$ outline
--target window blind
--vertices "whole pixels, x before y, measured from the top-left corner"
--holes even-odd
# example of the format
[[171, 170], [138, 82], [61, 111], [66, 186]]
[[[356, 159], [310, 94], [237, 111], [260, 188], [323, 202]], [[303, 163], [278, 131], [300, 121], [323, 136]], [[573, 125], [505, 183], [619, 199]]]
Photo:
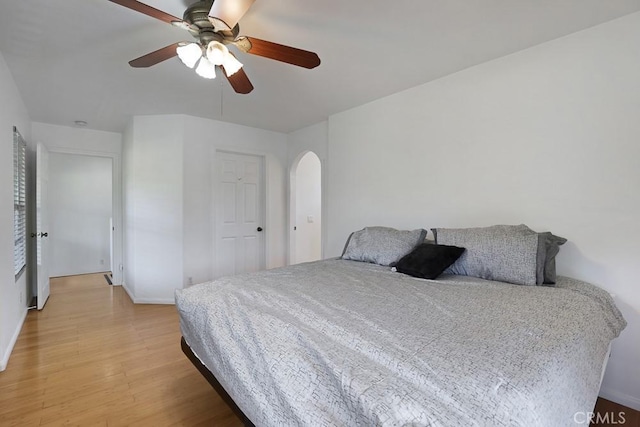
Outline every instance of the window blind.
[[26, 265], [26, 251], [27, 234], [26, 225], [27, 221], [26, 216], [26, 145], [15, 127], [14, 129], [13, 146], [14, 188], [14, 274], [17, 276]]

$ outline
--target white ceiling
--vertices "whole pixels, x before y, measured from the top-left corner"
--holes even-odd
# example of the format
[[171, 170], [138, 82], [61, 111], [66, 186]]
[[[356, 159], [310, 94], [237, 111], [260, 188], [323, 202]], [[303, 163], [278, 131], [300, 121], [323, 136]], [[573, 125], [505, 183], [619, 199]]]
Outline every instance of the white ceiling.
[[[287, 133], [324, 120], [330, 115], [469, 67], [640, 10], [640, 0], [258, 0], [240, 22], [240, 33], [317, 52], [323, 62], [317, 69], [309, 70], [242, 53], [236, 53], [255, 88], [250, 95], [236, 95], [225, 79], [220, 77], [213, 81], [202, 79], [175, 58], [146, 69], [132, 69], [127, 61], [177, 41], [192, 40], [187, 32], [105, 0], [3, 0], [0, 4], [0, 49], [12, 73], [33, 121], [72, 126], [75, 120], [87, 121], [92, 129], [121, 132], [132, 115], [165, 114], [187, 114]], [[147, 4], [182, 18], [188, 0], [142, 0]]]

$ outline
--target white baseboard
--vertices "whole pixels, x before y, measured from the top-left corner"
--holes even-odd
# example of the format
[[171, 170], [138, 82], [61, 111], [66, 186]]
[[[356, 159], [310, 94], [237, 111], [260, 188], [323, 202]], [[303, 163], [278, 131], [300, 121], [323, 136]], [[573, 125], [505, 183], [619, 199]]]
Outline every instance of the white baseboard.
[[127, 286], [125, 282], [120, 286], [122, 286], [129, 297], [134, 304], [155, 304], [174, 305], [176, 301], [172, 298], [136, 298]]
[[158, 304], [169, 305], [173, 305], [175, 304], [175, 300], [173, 298], [169, 299], [159, 298], [138, 298], [133, 302], [136, 304]]
[[5, 370], [8, 364], [9, 358], [15, 345], [20, 333], [28, 312], [28, 311], [25, 307], [22, 317], [17, 326], [12, 336], [8, 346], [5, 353], [0, 361], [0, 372]]
[[123, 282], [121, 285], [124, 290], [129, 297], [131, 301], [135, 304], [135, 298], [133, 294], [128, 287], [124, 281]]
[[599, 396], [603, 398], [639, 411], [640, 411], [640, 398], [632, 396], [612, 390], [603, 388], [599, 391]]

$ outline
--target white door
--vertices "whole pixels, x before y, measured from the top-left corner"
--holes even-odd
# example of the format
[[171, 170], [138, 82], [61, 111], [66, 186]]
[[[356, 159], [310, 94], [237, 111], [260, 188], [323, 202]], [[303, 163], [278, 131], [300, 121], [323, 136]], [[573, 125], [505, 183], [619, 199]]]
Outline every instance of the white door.
[[214, 171], [216, 179], [215, 194], [214, 199], [216, 208], [215, 231], [215, 256], [216, 276], [220, 277], [261, 270], [265, 268], [263, 178], [263, 161], [262, 157], [250, 155], [217, 152]]
[[38, 143], [36, 153], [36, 210], [37, 232], [36, 234], [37, 242], [37, 309], [42, 310], [49, 296], [50, 292], [48, 261], [48, 255], [49, 227], [47, 211], [48, 201], [48, 152], [44, 144]]

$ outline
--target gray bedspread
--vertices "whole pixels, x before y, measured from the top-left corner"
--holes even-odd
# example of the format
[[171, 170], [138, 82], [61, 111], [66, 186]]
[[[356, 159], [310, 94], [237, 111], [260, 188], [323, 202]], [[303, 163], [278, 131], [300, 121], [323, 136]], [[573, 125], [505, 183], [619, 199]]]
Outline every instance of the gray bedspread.
[[176, 302], [183, 334], [188, 344], [218, 379], [238, 405], [257, 426], [572, 426], [574, 413], [592, 411], [597, 396], [602, 365], [609, 343], [627, 325], [608, 293], [592, 285], [560, 276], [556, 287], [520, 286], [460, 276], [445, 276], [435, 281], [416, 279], [373, 264], [341, 260], [330, 260], [226, 278], [176, 291]]

